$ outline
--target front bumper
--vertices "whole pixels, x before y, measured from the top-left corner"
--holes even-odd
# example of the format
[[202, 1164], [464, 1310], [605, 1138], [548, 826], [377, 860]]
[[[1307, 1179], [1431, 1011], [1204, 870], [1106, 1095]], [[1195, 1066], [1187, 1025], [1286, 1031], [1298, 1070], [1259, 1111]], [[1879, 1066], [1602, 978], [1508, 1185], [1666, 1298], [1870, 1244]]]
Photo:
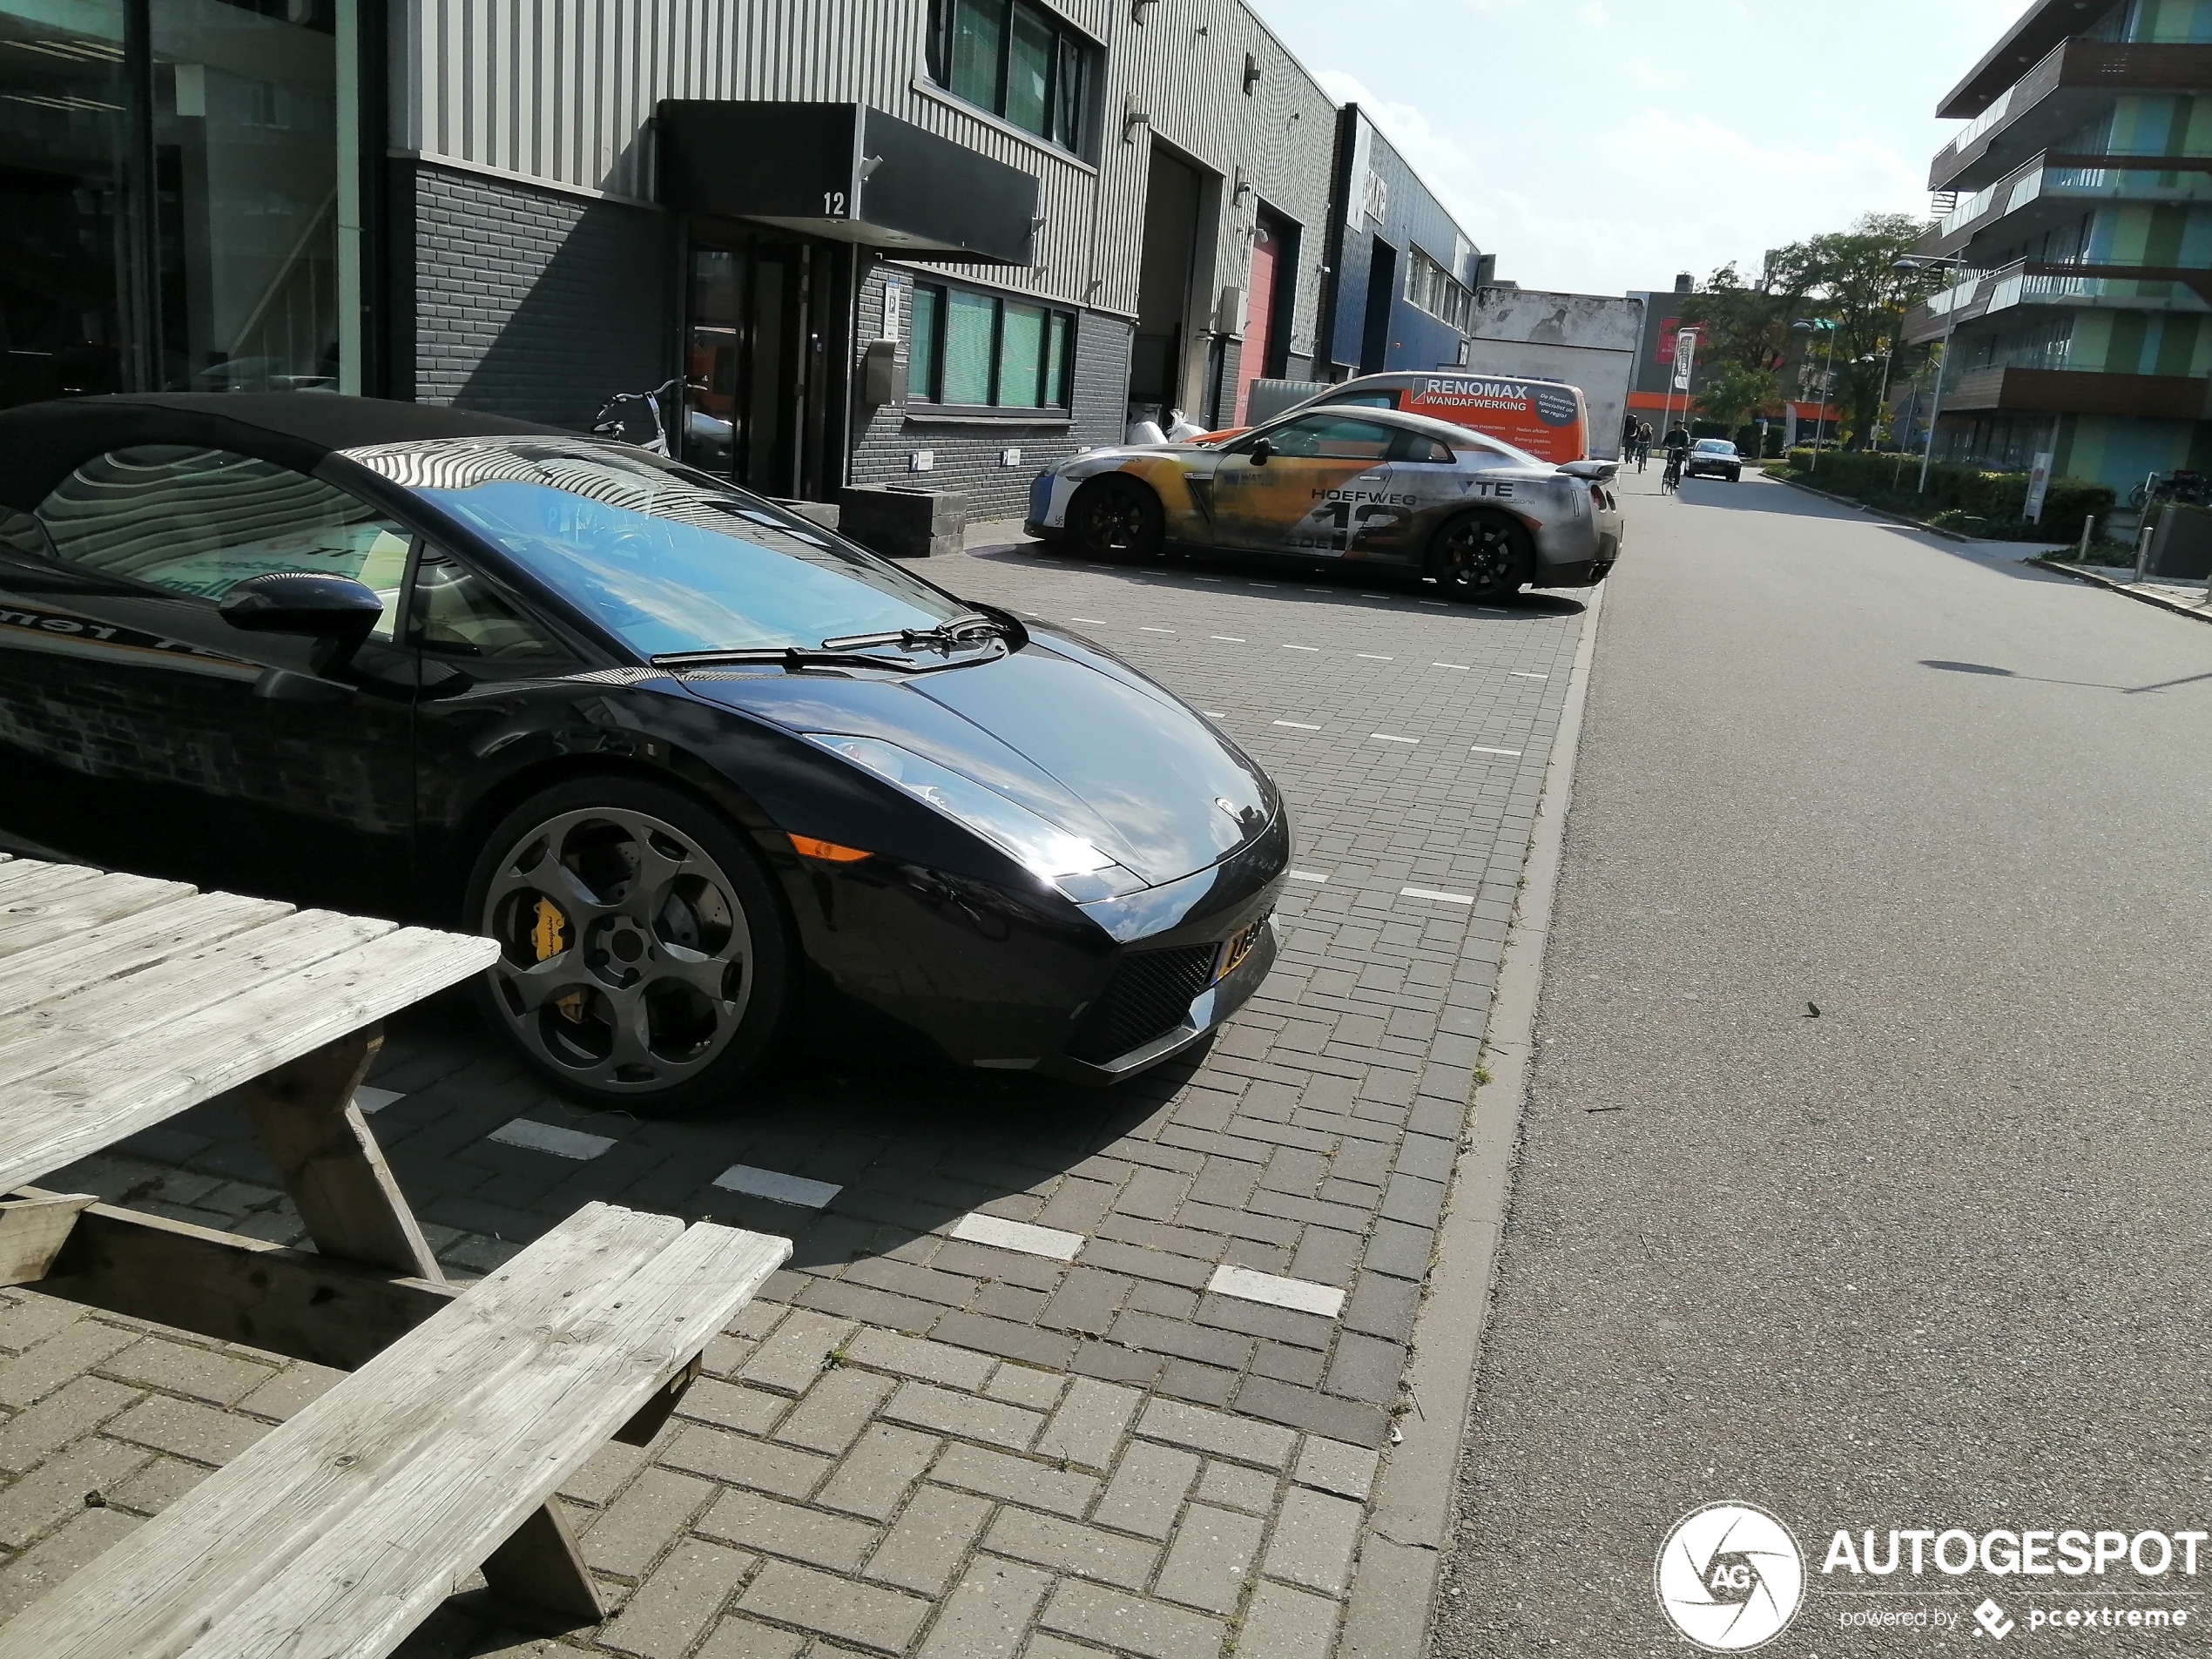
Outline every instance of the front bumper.
[[[811, 968], [852, 1015], [853, 1031], [889, 1026], [963, 1067], [1031, 1072], [1082, 1083], [1109, 1084], [1145, 1069], [1211, 1034], [1252, 995], [1276, 957], [1277, 941], [1270, 921], [1289, 866], [1288, 815], [1280, 810], [1262, 834], [1218, 865], [1122, 898], [1076, 905], [1047, 887], [1027, 893], [878, 858], [846, 865], [790, 869], [785, 884]], [[1224, 947], [1258, 925], [1250, 951], [1215, 979]]]
[[1051, 541], [1062, 538], [1065, 533], [1062, 526], [1045, 524], [1034, 519], [1024, 520], [1022, 529], [1024, 535], [1034, 539]]

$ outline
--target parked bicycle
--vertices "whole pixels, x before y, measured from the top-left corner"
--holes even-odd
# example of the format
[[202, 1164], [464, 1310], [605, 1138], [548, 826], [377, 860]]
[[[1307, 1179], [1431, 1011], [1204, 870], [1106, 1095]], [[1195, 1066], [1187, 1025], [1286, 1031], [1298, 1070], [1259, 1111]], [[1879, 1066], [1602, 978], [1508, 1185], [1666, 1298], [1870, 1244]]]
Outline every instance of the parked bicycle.
[[669, 455], [668, 428], [662, 411], [662, 401], [682, 383], [679, 377], [671, 379], [650, 393], [617, 393], [609, 397], [595, 416], [590, 429], [594, 435], [633, 444], [656, 455]]
[[2152, 502], [2176, 502], [2195, 506], [2212, 505], [2212, 482], [2199, 471], [2179, 469], [2169, 475], [2154, 473], [2130, 492], [2128, 505], [2138, 509]]

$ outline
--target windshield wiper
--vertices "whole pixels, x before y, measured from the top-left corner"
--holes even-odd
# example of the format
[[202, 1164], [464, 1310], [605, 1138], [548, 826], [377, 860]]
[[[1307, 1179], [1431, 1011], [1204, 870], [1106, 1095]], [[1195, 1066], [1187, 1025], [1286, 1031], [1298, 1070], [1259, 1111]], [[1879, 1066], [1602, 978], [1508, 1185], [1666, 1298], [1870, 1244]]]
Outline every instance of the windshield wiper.
[[824, 649], [834, 651], [882, 644], [896, 644], [905, 648], [925, 647], [949, 651], [967, 643], [972, 636], [981, 633], [1001, 638], [1011, 634], [1005, 624], [992, 617], [973, 612], [951, 618], [932, 628], [924, 630], [908, 629], [826, 638], [820, 643]]
[[648, 659], [652, 667], [673, 670], [756, 664], [781, 668], [788, 673], [813, 667], [860, 667], [902, 672], [915, 671], [917, 665], [897, 658], [847, 651], [789, 646], [742, 649], [708, 650], [655, 655]]

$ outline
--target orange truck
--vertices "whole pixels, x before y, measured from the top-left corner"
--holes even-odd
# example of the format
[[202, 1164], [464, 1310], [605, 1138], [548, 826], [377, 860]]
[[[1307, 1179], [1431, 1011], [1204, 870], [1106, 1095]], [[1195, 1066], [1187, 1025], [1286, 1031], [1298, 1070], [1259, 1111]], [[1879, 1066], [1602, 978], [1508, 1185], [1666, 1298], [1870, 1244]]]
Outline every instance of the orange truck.
[[[1423, 371], [1393, 371], [1364, 375], [1326, 388], [1300, 408], [1348, 406], [1391, 408], [1442, 420], [1501, 440], [1542, 461], [1561, 465], [1590, 458], [1588, 406], [1582, 390], [1564, 381], [1447, 369]], [[1229, 438], [1246, 428], [1230, 428], [1205, 435], [1196, 442], [1214, 442]]]

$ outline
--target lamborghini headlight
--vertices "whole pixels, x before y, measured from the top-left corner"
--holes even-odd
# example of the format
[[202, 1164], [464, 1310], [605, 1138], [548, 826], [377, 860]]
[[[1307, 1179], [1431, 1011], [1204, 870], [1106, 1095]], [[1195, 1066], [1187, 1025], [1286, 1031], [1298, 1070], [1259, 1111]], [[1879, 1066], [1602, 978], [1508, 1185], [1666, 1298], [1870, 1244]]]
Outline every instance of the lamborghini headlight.
[[1065, 831], [998, 792], [885, 739], [807, 732], [806, 739], [859, 765], [999, 847], [1034, 874], [1057, 886], [1071, 898], [1084, 901], [1138, 890], [1144, 883], [1084, 838]]

